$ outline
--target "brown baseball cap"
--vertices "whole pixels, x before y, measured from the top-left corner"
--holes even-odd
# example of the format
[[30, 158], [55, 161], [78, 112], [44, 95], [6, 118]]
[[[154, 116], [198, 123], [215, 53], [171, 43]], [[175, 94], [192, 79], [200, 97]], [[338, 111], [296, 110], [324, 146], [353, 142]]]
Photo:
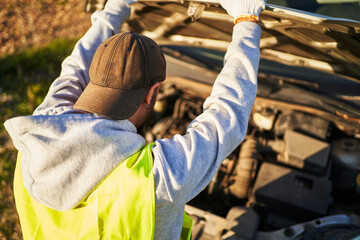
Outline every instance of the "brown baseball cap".
[[89, 72], [90, 78], [90, 82], [85, 89], [75, 104], [73, 109], [83, 110], [89, 112], [98, 114], [113, 119], [120, 120], [129, 118], [135, 113], [144, 100], [150, 86], [157, 82], [165, 81], [166, 72], [166, 64], [164, 56], [159, 46], [151, 39], [145, 36], [136, 34], [132, 32], [127, 32], [114, 35], [106, 40], [98, 47], [91, 64]]

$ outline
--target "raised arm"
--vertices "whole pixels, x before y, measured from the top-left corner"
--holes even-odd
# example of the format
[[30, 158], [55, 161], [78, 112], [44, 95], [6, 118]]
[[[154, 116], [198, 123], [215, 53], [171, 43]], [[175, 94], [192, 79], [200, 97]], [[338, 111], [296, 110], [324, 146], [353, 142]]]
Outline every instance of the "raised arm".
[[136, 1], [134, 0], [109, 0], [105, 6], [104, 10], [95, 12], [91, 17], [92, 26], [82, 38], [77, 43], [71, 55], [64, 60], [62, 64], [62, 68], [60, 76], [53, 82], [45, 99], [41, 105], [34, 111], [33, 115], [55, 115], [71, 113], [76, 113], [77, 111], [73, 109], [73, 106], [89, 82], [89, 76], [88, 72], [93, 57], [98, 46], [106, 39], [115, 34], [120, 32], [121, 25], [130, 16], [130, 4]]
[[[211, 94], [204, 103], [204, 112], [200, 115], [189, 125], [185, 136], [177, 135], [170, 139], [161, 139], [156, 141], [156, 145], [153, 149], [154, 157], [154, 171], [156, 182], [156, 197], [158, 202], [164, 204], [173, 204], [179, 208], [201, 191], [211, 180], [218, 169], [220, 164], [240, 143], [244, 138], [246, 134], [249, 116], [255, 99], [257, 88], [257, 77], [258, 65], [260, 57], [259, 48], [261, 29], [256, 23], [249, 21], [241, 21], [233, 28], [233, 37], [225, 56], [225, 65], [215, 82]], [[239, 15], [257, 15], [265, 6], [264, 0], [219, 0], [222, 5], [235, 18]]]

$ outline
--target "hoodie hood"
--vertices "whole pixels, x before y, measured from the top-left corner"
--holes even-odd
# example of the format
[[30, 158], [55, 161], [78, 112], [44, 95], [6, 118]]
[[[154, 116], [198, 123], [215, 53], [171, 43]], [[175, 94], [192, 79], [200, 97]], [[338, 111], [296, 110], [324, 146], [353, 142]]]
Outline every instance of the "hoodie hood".
[[24, 184], [30, 195], [39, 202], [55, 210], [64, 211], [75, 207], [120, 163], [141, 149], [146, 143], [145, 139], [137, 133], [134, 125], [127, 120], [115, 121], [91, 114], [72, 114], [68, 115], [40, 116], [29, 116], [13, 118], [5, 122], [5, 127], [12, 139], [15, 146], [22, 155], [21, 162], [21, 171]]

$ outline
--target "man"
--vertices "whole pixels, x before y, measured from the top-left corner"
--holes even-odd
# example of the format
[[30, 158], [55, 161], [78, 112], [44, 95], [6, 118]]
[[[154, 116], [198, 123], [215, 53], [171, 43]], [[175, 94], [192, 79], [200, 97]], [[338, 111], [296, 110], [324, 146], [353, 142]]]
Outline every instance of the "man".
[[[264, 0], [220, 0], [221, 4], [234, 19], [233, 38], [225, 56], [225, 65], [214, 84], [211, 95], [205, 100], [203, 113], [191, 122], [184, 136], [177, 135], [170, 139], [157, 139], [153, 145], [146, 146], [144, 138], [136, 133], [136, 129], [149, 114], [156, 100], [159, 87], [165, 76], [165, 64], [162, 54], [151, 39], [131, 33], [117, 35], [121, 25], [130, 14], [130, 6], [135, 0], [109, 0], [104, 10], [92, 14], [92, 27], [76, 45], [74, 51], [63, 63], [60, 77], [54, 81], [44, 101], [35, 111], [33, 116], [19, 117], [7, 121], [5, 125], [21, 155], [15, 175], [15, 198], [23, 231], [28, 228], [27, 237], [37, 239], [49, 234], [66, 236], [66, 228], [71, 228], [79, 234], [67, 239], [89, 239], [85, 235], [92, 231], [92, 235], [107, 239], [116, 238], [104, 228], [116, 221], [124, 221], [115, 217], [126, 213], [126, 221], [115, 225], [127, 233], [121, 236], [126, 239], [140, 239], [136, 225], [146, 228], [142, 215], [137, 213], [137, 204], [142, 204], [155, 193], [155, 213], [144, 214], [150, 219], [155, 218], [155, 227], [146, 230], [151, 239], [179, 239], [182, 231], [185, 204], [199, 193], [212, 179], [221, 163], [240, 143], [245, 137], [249, 115], [256, 95], [259, 55], [260, 27], [256, 24], [258, 15], [265, 6]], [[150, 177], [143, 174], [142, 180], [154, 180], [155, 189], [141, 188], [142, 184], [135, 183], [138, 179], [125, 173], [116, 173], [120, 166], [133, 164], [138, 159], [145, 159], [144, 164], [150, 164]], [[106, 208], [101, 205], [100, 190], [105, 186], [111, 190], [121, 185], [129, 191], [141, 194], [148, 191], [149, 195], [129, 198], [120, 191]], [[121, 202], [130, 200], [130, 205], [112, 211], [114, 201]], [[112, 174], [118, 174], [115, 179]]]

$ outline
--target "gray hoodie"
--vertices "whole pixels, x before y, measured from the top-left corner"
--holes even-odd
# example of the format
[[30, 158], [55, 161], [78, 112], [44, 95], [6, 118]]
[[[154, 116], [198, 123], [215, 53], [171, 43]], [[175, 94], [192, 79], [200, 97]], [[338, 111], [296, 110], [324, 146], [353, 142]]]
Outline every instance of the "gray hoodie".
[[[146, 143], [143, 137], [138, 134], [134, 125], [128, 120], [113, 121], [94, 114], [83, 114], [73, 109], [73, 105], [89, 82], [88, 72], [92, 58], [98, 46], [106, 39], [120, 31], [121, 25], [129, 15], [130, 11], [129, 5], [120, 1], [109, 1], [103, 11], [95, 12], [92, 16], [92, 26], [76, 45], [71, 55], [63, 61], [61, 75], [53, 83], [44, 101], [35, 111], [33, 115], [14, 118], [5, 122], [5, 126], [11, 137], [15, 146], [22, 154], [21, 171], [25, 186], [32, 197], [48, 207], [62, 211], [74, 208], [89, 192], [121, 162], [141, 149]], [[249, 115], [256, 95], [259, 57], [259, 45], [261, 30], [257, 23], [243, 22], [234, 26], [233, 37], [225, 56], [224, 67], [215, 82], [211, 95], [205, 100], [203, 113], [190, 123], [185, 135], [176, 135], [170, 139], [157, 139], [153, 147], [156, 207], [155, 239], [179, 239], [182, 223], [185, 204], [199, 193], [210, 181], [218, 169], [221, 162], [236, 148], [245, 137]]]

